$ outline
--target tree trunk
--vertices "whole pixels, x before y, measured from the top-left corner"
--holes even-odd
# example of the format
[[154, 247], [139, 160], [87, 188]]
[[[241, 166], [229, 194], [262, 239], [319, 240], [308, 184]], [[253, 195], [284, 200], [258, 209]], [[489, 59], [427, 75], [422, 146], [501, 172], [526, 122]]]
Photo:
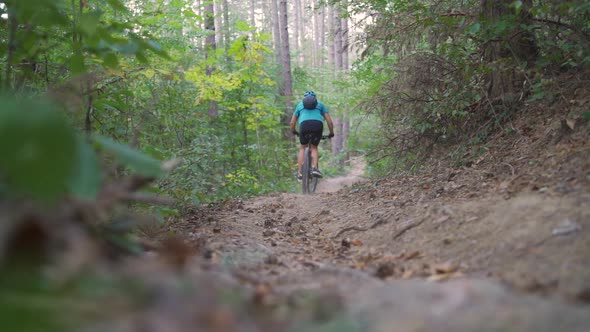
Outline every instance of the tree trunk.
[[[208, 33], [205, 44], [206, 46], [206, 58], [213, 56], [216, 48], [215, 30], [214, 7], [213, 3], [209, 2], [204, 8], [205, 16], [205, 28]], [[208, 115], [213, 118], [218, 118], [218, 104], [214, 101], [210, 101], [208, 111]], [[208, 65], [206, 71], [207, 76], [211, 76], [214, 70], [214, 66]]]
[[223, 46], [224, 42], [223, 41], [222, 30], [223, 32], [222, 25], [222, 12], [220, 0], [215, 0], [214, 3], [214, 22], [215, 28], [214, 26], [215, 34], [215, 40], [217, 44]]
[[[538, 48], [533, 33], [522, 28], [522, 26], [529, 26], [531, 22], [530, 9], [532, 5], [532, 0], [524, 0], [522, 4], [520, 13], [516, 16], [516, 23], [513, 29], [500, 36], [495, 36], [484, 44], [484, 60], [492, 66], [491, 73], [487, 75], [487, 85], [488, 98], [493, 99], [521, 92], [526, 78], [518, 66], [523, 63], [529, 68], [533, 66], [538, 56]], [[492, 27], [502, 20], [506, 20], [509, 16], [514, 15], [514, 9], [511, 5], [513, 1], [509, 0], [494, 1], [490, 0], [482, 0], [481, 4], [483, 21], [484, 25]]]
[[281, 64], [281, 37], [279, 19], [279, 14], [277, 2], [279, 0], [270, 0], [271, 4], [272, 25], [273, 27], [272, 31], [274, 44], [274, 48], [277, 60], [277, 63]]
[[254, 29], [256, 26], [256, 14], [255, 16], [256, 10], [256, 0], [250, 0], [250, 24]]
[[335, 65], [336, 78], [338, 78], [338, 74], [343, 67], [343, 50], [342, 27], [342, 21], [340, 17], [340, 13], [339, 8], [335, 6], [333, 9], [334, 41]]
[[4, 74], [4, 81], [0, 87], [3, 88], [5, 93], [12, 89], [12, 82], [13, 58], [15, 53], [17, 49], [17, 43], [16, 39], [18, 26], [16, 15], [9, 15], [7, 22], [9, 32], [8, 33], [8, 40], [6, 54], [6, 66]]
[[[195, 0], [194, 7], [195, 9], [196, 7], [196, 15], [200, 17], [204, 17], [205, 13], [203, 9], [202, 2], [201, 0]], [[205, 46], [204, 46], [202, 38], [198, 38], [198, 48], [199, 50], [203, 50]], [[198, 20], [197, 20], [196, 24], [198, 28], [199, 29], [203, 28], [202, 22]]]
[[[342, 49], [342, 53], [343, 57], [342, 62], [342, 67], [346, 72], [350, 68], [349, 59], [349, 25], [348, 18], [341, 18], [341, 29]], [[343, 0], [342, 3], [345, 12], [348, 10], [348, 0]]]
[[325, 64], [326, 34], [326, 7], [322, 5], [320, 9], [319, 18], [320, 27], [319, 33], [320, 33], [319, 37], [320, 49], [320, 66], [323, 66]]
[[320, 12], [318, 8], [318, 0], [312, 0], [313, 10], [313, 32], [314, 40], [312, 45], [313, 49], [313, 59], [312, 63], [313, 67], [320, 67], [321, 63], [320, 57], [322, 57], [322, 53], [320, 41]]
[[228, 0], [223, 0], [222, 7], [223, 5], [223, 33], [224, 37], [223, 41], [226, 52], [226, 54], [229, 49], [230, 39], [230, 32], [229, 11], [229, 7]]
[[281, 55], [283, 83], [281, 91], [281, 95], [284, 99], [285, 107], [283, 122], [285, 129], [286, 135], [288, 135], [288, 127], [293, 106], [292, 103], [292, 79], [290, 57], [288, 23], [287, 0], [280, 0], [279, 4], [280, 20], [281, 42], [282, 50]]
[[[348, 18], [341, 18], [341, 22], [342, 58], [342, 64], [341, 68], [344, 73], [348, 72], [350, 67], [349, 60], [349, 25]], [[341, 135], [341, 152], [345, 150], [345, 146], [348, 139], [349, 134], [350, 122], [349, 117], [345, 114], [343, 114], [342, 119], [342, 123], [340, 135]], [[348, 0], [343, 0], [342, 3], [345, 12], [349, 11], [348, 10]]]
[[304, 59], [304, 52], [302, 48], [303, 31], [302, 30], [302, 5], [301, 0], [294, 0], [294, 11], [295, 15], [294, 26], [294, 45], [298, 53], [298, 63], [300, 66], [303, 65]]
[[336, 64], [336, 53], [335, 49], [336, 43], [335, 39], [336, 39], [335, 13], [335, 12], [334, 8], [335, 7], [331, 6], [328, 9], [328, 25], [332, 41], [329, 46], [329, 63], [333, 66], [337, 65]]

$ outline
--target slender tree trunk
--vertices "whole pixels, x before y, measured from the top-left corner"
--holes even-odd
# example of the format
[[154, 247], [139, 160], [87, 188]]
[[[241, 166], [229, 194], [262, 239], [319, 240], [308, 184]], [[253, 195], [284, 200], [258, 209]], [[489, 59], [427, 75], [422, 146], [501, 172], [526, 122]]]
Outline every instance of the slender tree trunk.
[[[214, 4], [210, 2], [204, 7], [205, 15], [205, 29], [207, 30], [208, 34], [206, 38], [206, 57], [208, 58], [214, 55], [216, 47], [215, 29]], [[218, 104], [214, 101], [210, 101], [208, 112], [208, 115], [212, 118], [218, 118]], [[206, 71], [207, 76], [211, 76], [214, 70], [214, 66], [208, 65]]]
[[338, 8], [336, 5], [333, 9], [334, 38], [334, 42], [335, 64], [335, 71], [338, 77], [339, 72], [343, 67], [343, 50], [342, 27], [342, 21], [340, 17], [340, 13]]
[[222, 26], [222, 12], [220, 0], [215, 0], [214, 3], [214, 24], [215, 36], [215, 40], [218, 45], [219, 46], [223, 46], [224, 42], [222, 34], [223, 31]]
[[8, 15], [8, 24], [9, 28], [8, 37], [8, 46], [6, 58], [6, 65], [4, 77], [4, 81], [2, 86], [5, 91], [9, 91], [13, 85], [11, 84], [12, 80], [13, 58], [16, 51], [16, 37], [18, 25], [16, 15]]
[[319, 16], [320, 30], [319, 40], [320, 46], [320, 66], [324, 66], [326, 62], [325, 56], [326, 50], [326, 7], [327, 6], [323, 5], [320, 8], [320, 18]]
[[[348, 18], [345, 17], [341, 19], [341, 23], [342, 57], [342, 67], [341, 65], [342, 72], [346, 75], [348, 72], [350, 67], [349, 60], [349, 23]], [[342, 116], [341, 137], [341, 152], [345, 150], [345, 146], [348, 139], [349, 134], [350, 122], [349, 117], [343, 112]], [[346, 13], [348, 10], [348, 0], [342, 0], [342, 7]]]
[[281, 33], [279, 21], [279, 13], [277, 0], [271, 0], [271, 9], [272, 19], [273, 33], [274, 48], [277, 60], [277, 63], [281, 64]]
[[302, 5], [301, 0], [294, 0], [294, 11], [295, 15], [294, 26], [294, 46], [297, 51], [298, 55], [298, 63], [300, 66], [303, 65], [304, 59], [304, 51], [302, 48], [302, 40], [303, 36], [302, 25]]
[[254, 29], [256, 26], [256, 0], [250, 0], [250, 13], [249, 11], [250, 19], [250, 24]]
[[[342, 50], [343, 59], [342, 63], [342, 67], [346, 72], [350, 68], [349, 61], [349, 19], [345, 17], [341, 19], [341, 28]], [[348, 0], [343, 0], [342, 3], [345, 12], [348, 10]]]
[[[205, 13], [203, 9], [202, 0], [195, 0], [194, 5], [196, 8], [196, 15], [203, 18]], [[203, 50], [205, 47], [204, 43], [202, 38], [198, 38], [198, 43], [199, 41], [198, 48], [199, 50]], [[198, 21], [197, 20], [197, 24], [199, 29], [203, 28], [202, 22]]]
[[285, 135], [288, 136], [288, 126], [293, 107], [292, 102], [293, 93], [292, 88], [292, 80], [289, 43], [287, 0], [280, 0], [279, 4], [280, 20], [281, 43], [282, 49], [281, 55], [282, 61], [282, 69], [283, 83], [281, 91], [281, 95], [284, 99], [285, 107], [283, 122], [285, 126]]
[[[336, 4], [332, 9], [332, 19], [331, 19], [333, 27], [333, 49], [334, 57], [333, 61], [334, 67], [334, 73], [335, 79], [339, 79], [343, 71], [343, 50], [344, 52], [342, 34], [342, 20], [340, 17], [340, 11]], [[343, 135], [344, 119], [343, 110], [338, 110], [339, 112], [334, 117], [335, 136], [332, 140], [332, 153], [336, 155], [343, 151]]]
[[330, 30], [331, 40], [332, 41], [329, 46], [329, 63], [334, 66], [336, 65], [336, 41], [335, 43], [336, 37], [335, 14], [334, 8], [335, 7], [331, 6], [328, 9], [328, 25]]
[[223, 39], [226, 52], [228, 51], [231, 40], [230, 32], [229, 11], [229, 5], [228, 0], [223, 0], [222, 7], [223, 5], [223, 29], [224, 39]]
[[312, 0], [311, 3], [312, 7], [313, 19], [313, 32], [312, 30], [313, 41], [312, 46], [313, 50], [312, 55], [313, 53], [313, 58], [312, 63], [313, 67], [317, 67], [321, 66], [321, 62], [322, 52], [320, 41], [321, 32], [320, 17], [320, 11], [318, 3], [319, 0]]

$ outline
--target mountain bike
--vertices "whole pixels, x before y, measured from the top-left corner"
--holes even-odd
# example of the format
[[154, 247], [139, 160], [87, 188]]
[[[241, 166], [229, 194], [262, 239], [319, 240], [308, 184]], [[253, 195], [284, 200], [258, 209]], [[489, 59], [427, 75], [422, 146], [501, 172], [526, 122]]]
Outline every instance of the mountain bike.
[[[319, 180], [320, 179], [312, 174], [312, 159], [310, 146], [312, 141], [309, 138], [309, 142], [305, 148], [303, 165], [302, 166], [302, 190], [303, 194], [310, 194], [315, 192]], [[326, 135], [322, 135], [321, 141], [330, 137]]]

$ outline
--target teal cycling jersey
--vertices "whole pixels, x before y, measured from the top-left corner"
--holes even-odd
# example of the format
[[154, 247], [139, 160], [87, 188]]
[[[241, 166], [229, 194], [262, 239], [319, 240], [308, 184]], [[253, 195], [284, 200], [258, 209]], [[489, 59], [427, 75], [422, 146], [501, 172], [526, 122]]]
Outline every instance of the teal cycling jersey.
[[298, 124], [300, 124], [304, 121], [309, 120], [314, 120], [323, 121], [324, 119], [323, 115], [329, 112], [326, 106], [321, 102], [319, 100], [315, 109], [304, 109], [303, 102], [299, 102], [295, 109], [294, 115], [298, 120]]

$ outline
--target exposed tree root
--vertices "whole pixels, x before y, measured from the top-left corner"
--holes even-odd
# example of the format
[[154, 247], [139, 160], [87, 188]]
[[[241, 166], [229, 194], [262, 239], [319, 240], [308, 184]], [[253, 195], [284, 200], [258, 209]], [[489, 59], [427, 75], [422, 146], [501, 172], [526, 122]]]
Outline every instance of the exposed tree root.
[[402, 236], [405, 232], [422, 224], [427, 218], [424, 218], [420, 221], [415, 223], [411, 223], [407, 225], [394, 234], [393, 238], [394, 240]]
[[336, 235], [332, 236], [332, 240], [338, 237], [342, 234], [349, 231], [357, 231], [361, 232], [369, 230], [377, 227], [378, 226], [387, 222], [385, 219], [381, 218], [368, 227], [351, 226], [349, 227], [344, 228], [337, 232]]

